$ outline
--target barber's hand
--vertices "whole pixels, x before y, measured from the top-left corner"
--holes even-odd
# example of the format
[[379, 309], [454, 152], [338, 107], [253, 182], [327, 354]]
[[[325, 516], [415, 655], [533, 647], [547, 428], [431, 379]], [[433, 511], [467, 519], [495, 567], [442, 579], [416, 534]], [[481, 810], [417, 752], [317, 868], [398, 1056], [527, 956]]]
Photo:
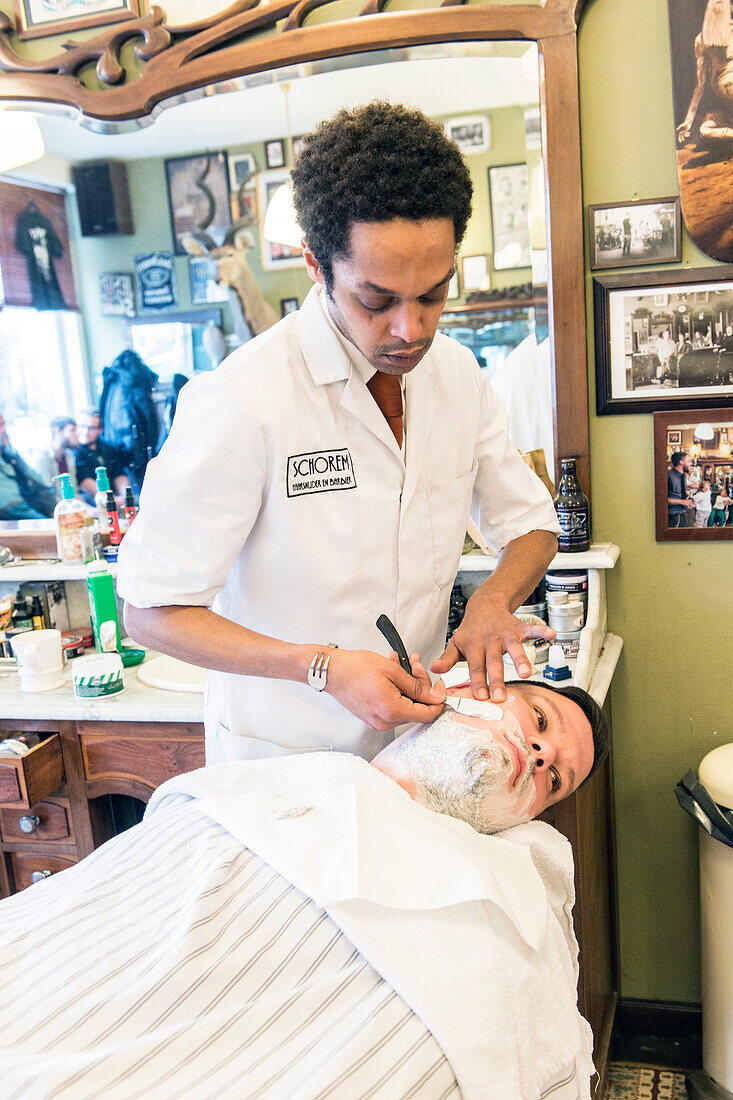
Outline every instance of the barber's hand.
[[373, 729], [383, 731], [404, 723], [426, 723], [435, 719], [442, 711], [446, 695], [445, 687], [440, 680], [431, 689], [430, 678], [416, 654], [411, 657], [413, 676], [403, 670], [396, 659], [389, 659], [371, 651], [338, 650], [331, 651], [326, 690], [349, 711]]
[[511, 657], [518, 675], [524, 679], [533, 673], [522, 644], [522, 640], [541, 638], [551, 641], [557, 632], [545, 625], [523, 623], [495, 599], [478, 591], [469, 599], [462, 622], [451, 638], [442, 656], [431, 665], [432, 672], [444, 674], [460, 660], [467, 662], [474, 698], [485, 700], [489, 698], [489, 687], [492, 701], [499, 703], [506, 700], [503, 655], [506, 651]]

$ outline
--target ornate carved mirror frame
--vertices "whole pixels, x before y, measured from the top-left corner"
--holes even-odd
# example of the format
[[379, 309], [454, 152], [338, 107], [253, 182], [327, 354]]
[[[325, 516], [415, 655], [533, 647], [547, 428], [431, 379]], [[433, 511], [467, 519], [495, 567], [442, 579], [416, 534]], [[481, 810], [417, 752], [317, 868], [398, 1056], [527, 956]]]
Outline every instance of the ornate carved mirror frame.
[[464, 41], [517, 40], [535, 41], [539, 52], [542, 143], [544, 154], [548, 260], [548, 303], [553, 366], [555, 456], [577, 455], [582, 482], [589, 489], [588, 411], [576, 26], [586, 0], [545, 0], [544, 4], [465, 5], [459, 0], [444, 0], [440, 8], [386, 12], [388, 0], [369, 0], [357, 16], [330, 23], [304, 24], [310, 12], [334, 4], [332, 0], [238, 0], [221, 12], [186, 26], [168, 26], [160, 7], [152, 7], [150, 15], [116, 24], [80, 43], [67, 43], [58, 56], [32, 61], [15, 51], [12, 22], [0, 12], [0, 101], [29, 105], [57, 104], [79, 109], [93, 124], [96, 119], [108, 125], [145, 117], [165, 100], [182, 93], [236, 77], [310, 61], [378, 49]]

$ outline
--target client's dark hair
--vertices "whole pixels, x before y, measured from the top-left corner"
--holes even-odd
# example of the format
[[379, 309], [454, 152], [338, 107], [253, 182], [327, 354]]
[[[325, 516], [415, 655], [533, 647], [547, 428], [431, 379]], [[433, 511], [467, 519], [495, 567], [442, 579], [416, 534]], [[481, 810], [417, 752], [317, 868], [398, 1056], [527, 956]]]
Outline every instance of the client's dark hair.
[[[609, 747], [609, 733], [607, 721], [602, 709], [593, 697], [587, 691], [575, 686], [570, 686], [562, 688], [546, 683], [539, 683], [533, 682], [534, 686], [562, 695], [570, 699], [579, 706], [589, 723], [591, 728], [594, 748], [594, 760], [590, 771], [584, 782], [588, 780], [599, 768], [607, 756]], [[506, 682], [507, 686], [514, 684], [519, 685], [528, 683], [528, 681], [515, 680]]]
[[329, 294], [333, 286], [333, 261], [349, 255], [351, 225], [355, 222], [383, 222], [398, 218], [413, 221], [447, 218], [453, 221], [456, 250], [462, 241], [471, 212], [472, 184], [470, 173], [457, 145], [446, 137], [443, 127], [417, 110], [380, 100], [350, 110], [342, 109], [305, 137], [291, 174], [295, 209], [306, 241], [320, 265]]

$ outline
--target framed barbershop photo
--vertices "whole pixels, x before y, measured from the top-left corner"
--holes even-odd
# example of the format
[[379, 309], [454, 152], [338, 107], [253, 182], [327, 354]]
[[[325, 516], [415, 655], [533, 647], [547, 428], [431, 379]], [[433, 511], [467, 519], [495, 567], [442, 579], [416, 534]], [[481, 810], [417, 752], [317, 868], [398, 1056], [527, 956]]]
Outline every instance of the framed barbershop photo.
[[728, 407], [680, 410], [654, 413], [654, 464], [656, 541], [708, 541], [733, 540], [733, 405]]
[[677, 262], [681, 262], [681, 213], [679, 197], [674, 197], [599, 205], [589, 205], [588, 210], [588, 223], [590, 266], [591, 270]]
[[596, 393], [597, 415], [720, 406], [733, 401], [733, 265], [696, 269], [679, 269], [666, 273], [659, 271], [598, 276], [593, 279], [595, 324]]
[[225, 152], [220, 152], [166, 159], [165, 164], [169, 207], [175, 255], [187, 255], [184, 242], [187, 237], [203, 234], [212, 239], [215, 245], [220, 246], [231, 223], [231, 209], [228, 160]]
[[255, 225], [257, 218], [256, 182], [256, 164], [254, 156], [250, 153], [228, 155], [229, 174], [231, 193], [232, 219], [245, 225]]
[[297, 311], [299, 305], [297, 297], [293, 297], [291, 298], [284, 298], [280, 300], [281, 316], [284, 317], [290, 313]]
[[285, 165], [285, 145], [283, 140], [278, 139], [269, 141], [265, 143], [265, 156], [267, 168], [271, 169], [280, 168]]
[[66, 33], [136, 18], [141, 14], [141, 6], [137, 0], [83, 0], [83, 4], [77, 0], [15, 0], [17, 36], [22, 39], [28, 39]]
[[488, 168], [493, 246], [493, 264], [495, 271], [531, 267], [529, 204], [529, 183], [527, 163], [519, 163]]
[[471, 154], [487, 152], [490, 148], [491, 140], [491, 131], [489, 119], [486, 115], [458, 117], [446, 120], [444, 125], [446, 134], [450, 140], [454, 141], [464, 154]]

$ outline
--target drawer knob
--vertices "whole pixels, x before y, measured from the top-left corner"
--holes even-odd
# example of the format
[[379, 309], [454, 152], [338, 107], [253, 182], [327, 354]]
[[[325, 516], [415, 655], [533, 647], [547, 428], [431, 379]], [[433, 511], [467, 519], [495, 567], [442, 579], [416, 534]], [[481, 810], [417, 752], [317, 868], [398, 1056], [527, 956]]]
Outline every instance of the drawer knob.
[[22, 832], [28, 834], [32, 834], [37, 828], [40, 823], [40, 819], [37, 815], [31, 814], [19, 818], [19, 826]]
[[31, 883], [36, 883], [42, 880], [51, 876], [52, 872], [47, 869], [35, 871], [31, 874]]

